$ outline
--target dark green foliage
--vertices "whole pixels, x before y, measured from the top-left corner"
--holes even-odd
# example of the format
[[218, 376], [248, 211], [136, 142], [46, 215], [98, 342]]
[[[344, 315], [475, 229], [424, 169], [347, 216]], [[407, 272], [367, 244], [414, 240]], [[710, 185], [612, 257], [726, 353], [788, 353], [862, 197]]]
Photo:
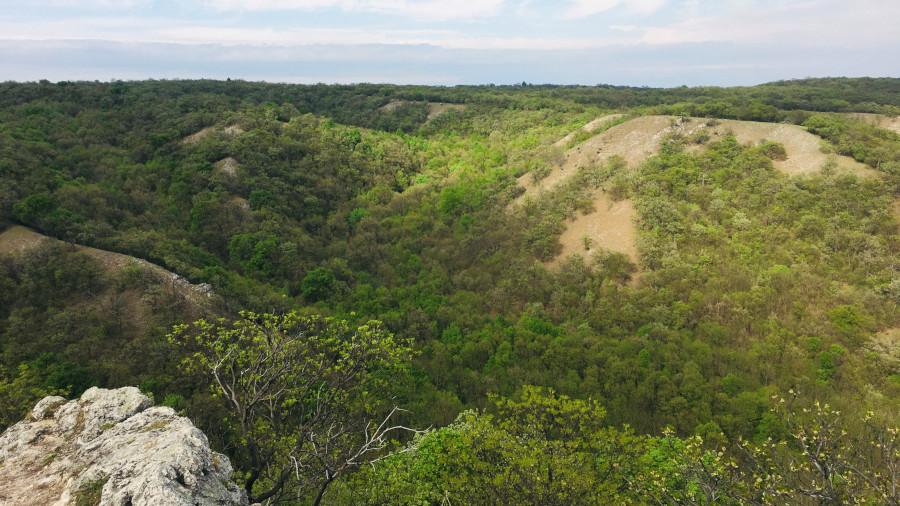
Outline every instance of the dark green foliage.
[[301, 291], [305, 299], [311, 302], [314, 302], [325, 299], [332, 293], [335, 283], [335, 276], [330, 270], [322, 268], [316, 268], [309, 272], [303, 279], [301, 286]]
[[[585, 495], [622, 493], [622, 482], [596, 482], [606, 463], [588, 459], [598, 443], [637, 444], [629, 459], [659, 471], [675, 497], [656, 501], [683, 502], [703, 471], [678, 458], [680, 451], [707, 458], [695, 435], [712, 445], [746, 441], [789, 440], [791, 425], [771, 411], [773, 397], [793, 389], [834, 405], [857, 421], [869, 409], [884, 419], [896, 418], [900, 388], [896, 361], [872, 337], [898, 325], [898, 220], [891, 210], [897, 194], [898, 136], [829, 111], [898, 112], [897, 79], [829, 79], [766, 84], [752, 88], [492, 87], [300, 86], [208, 81], [0, 84], [0, 222], [19, 222], [53, 236], [147, 259], [196, 282], [209, 282], [224, 304], [209, 310], [233, 319], [238, 310], [321, 312], [358, 324], [377, 318], [392, 332], [416, 342], [409, 374], [392, 378], [405, 425], [422, 427], [451, 425], [423, 438], [418, 453], [390, 461], [404, 477], [383, 490], [440, 504], [447, 479], [472, 503], [488, 487], [499, 487], [494, 501], [580, 502]], [[161, 338], [172, 324], [201, 317], [193, 307], [138, 272], [113, 274], [88, 256], [57, 246], [0, 262], [0, 424], [13, 423], [43, 394], [77, 395], [85, 386], [137, 384], [191, 416], [246, 471], [248, 457], [235, 449], [236, 434], [202, 378], [184, 378], [174, 367], [184, 355]], [[824, 138], [823, 146], [878, 168], [885, 177], [865, 179], [830, 173], [787, 178], [771, 162], [791, 155], [776, 143], [742, 147], [733, 137], [673, 139], [638, 169], [617, 161], [578, 169], [569, 180], [524, 205], [513, 204], [522, 174], [547, 173], [564, 155], [553, 143], [611, 108], [798, 123]], [[556, 256], [566, 220], [587, 207], [598, 189], [632, 200], [638, 212], [640, 263], [611, 251], [548, 268], [541, 263]], [[605, 409], [588, 441], [522, 432], [498, 406], [486, 416], [472, 411], [491, 407], [494, 394], [515, 398], [525, 384], [555, 389], [555, 404]], [[516, 440], [537, 451], [561, 447], [558, 466], [572, 466], [570, 489], [546, 487], [546, 473], [532, 477]], [[502, 484], [468, 474], [500, 467], [511, 461]], [[121, 310], [123, 299], [145, 301], [150, 311], [132, 314]], [[429, 120], [430, 102], [464, 105]], [[482, 454], [471, 454], [472, 434], [486, 441]], [[218, 162], [228, 157], [237, 162], [230, 173]]]

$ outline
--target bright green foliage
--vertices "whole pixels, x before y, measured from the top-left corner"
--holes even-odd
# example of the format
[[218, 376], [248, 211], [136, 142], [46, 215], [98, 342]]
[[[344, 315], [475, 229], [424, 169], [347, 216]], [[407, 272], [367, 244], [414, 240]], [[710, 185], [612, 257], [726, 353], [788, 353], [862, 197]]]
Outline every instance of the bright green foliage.
[[0, 378], [0, 425], [5, 427], [20, 421], [34, 406], [38, 400], [49, 395], [63, 395], [69, 392], [65, 389], [57, 389], [47, 386], [45, 381], [40, 378], [38, 369], [27, 364], [21, 364], [14, 375], [3, 374]]
[[[0, 84], [0, 220], [21, 223], [58, 237], [147, 259], [213, 289], [209, 307], [199, 310], [171, 289], [130, 267], [117, 274], [63, 247], [0, 261], [0, 384], [7, 386], [6, 424], [46, 391], [76, 395], [87, 385], [137, 384], [184, 410], [209, 436], [214, 447], [228, 449], [246, 482], [255, 467], [228, 404], [210, 394], [208, 375], [185, 375], [175, 366], [194, 351], [162, 339], [170, 325], [203, 317], [235, 319], [237, 310], [318, 312], [347, 320], [351, 330], [374, 318], [387, 331], [412, 338], [419, 352], [407, 372], [389, 377], [391, 389], [369, 388], [356, 407], [381, 406], [358, 421], [380, 418], [395, 394], [406, 425], [444, 427], [421, 439], [424, 448], [450, 445], [471, 427], [510, 456], [521, 438], [530, 449], [560, 445], [585, 474], [581, 451], [595, 442], [573, 442], [557, 432], [545, 438], [501, 424], [498, 406], [481, 413], [495, 395], [516, 399], [524, 384], [550, 388], [574, 402], [590, 399], [606, 408], [605, 422], [638, 447], [633, 454], [605, 440], [638, 469], [590, 487], [637, 490], [634, 476], [649, 476], [642, 501], [692, 502], [726, 465], [706, 458], [723, 444], [745, 473], [749, 465], [729, 441], [796, 443], [783, 416], [771, 412], [772, 396], [796, 387], [858, 421], [869, 409], [884, 421], [898, 418], [900, 375], [892, 330], [900, 326], [900, 237], [896, 212], [897, 135], [830, 111], [899, 112], [898, 79], [820, 79], [738, 88], [654, 88], [521, 86], [472, 87], [304, 86], [204, 81]], [[565, 157], [558, 140], [612, 111], [633, 115], [655, 112], [797, 123], [823, 137], [822, 149], [847, 154], [879, 170], [879, 177], [857, 178], [828, 169], [798, 177], [783, 175], [771, 162], [792, 154], [771, 142], [746, 147], [729, 135], [665, 139], [660, 154], [633, 168], [618, 159], [573, 170], [570, 178], [523, 204], [513, 201], [522, 192], [517, 177], [545, 178]], [[598, 190], [632, 201], [637, 212], [638, 263], [592, 240], [593, 260], [572, 259], [550, 268], [568, 219], [589, 208]], [[440, 503], [445, 489], [428, 477], [396, 481], [391, 485]], [[251, 487], [260, 495], [277, 483], [280, 469], [271, 469]], [[437, 102], [463, 106], [429, 119], [428, 110]], [[453, 449], [460, 462], [500, 462]], [[544, 474], [506, 480], [544, 484]], [[677, 460], [680, 453], [696, 456], [699, 468]], [[861, 437], [863, 425], [849, 423], [846, 432]], [[584, 482], [569, 476], [574, 490], [586, 491]], [[785, 457], [760, 464], [776, 470]], [[222, 159], [238, 164], [223, 171]], [[184, 141], [201, 130], [209, 135]]]
[[353, 487], [343, 489], [338, 497], [349, 503], [380, 504], [534, 504], [607, 504], [620, 495], [615, 486], [601, 481], [625, 461], [609, 451], [612, 447], [623, 447], [639, 439], [603, 427], [604, 411], [596, 402], [571, 399], [540, 388], [525, 387], [516, 399], [495, 398], [493, 414], [466, 411], [450, 426], [429, 433], [413, 441], [408, 448], [380, 462], [354, 480]]
[[214, 396], [226, 404], [229, 414], [224, 422], [231, 433], [234, 456], [243, 472], [241, 477], [249, 496], [255, 501], [312, 495], [321, 498], [329, 484], [338, 477], [378, 456], [387, 443], [385, 435], [395, 428], [382, 421], [391, 387], [391, 375], [397, 375], [410, 357], [409, 344], [385, 331], [379, 321], [352, 328], [346, 321], [290, 313], [278, 315], [243, 312], [235, 322], [199, 320], [191, 326], [176, 326], [168, 339], [190, 352], [183, 362], [184, 371], [210, 377]]
[[808, 118], [803, 124], [812, 132], [832, 142], [837, 152], [851, 157], [894, 176], [894, 181], [900, 174], [900, 134], [868, 124], [862, 121], [834, 114], [816, 114]]
[[817, 404], [812, 409], [792, 410], [779, 409], [775, 415], [790, 428], [790, 436], [782, 441], [767, 440], [759, 444], [739, 442], [728, 450], [711, 448], [699, 437], [680, 438], [667, 429], [660, 437], [643, 436], [602, 426], [604, 410], [592, 401], [575, 400], [533, 387], [525, 387], [517, 399], [496, 399], [492, 413], [465, 411], [455, 423], [418, 437], [405, 448], [367, 468], [337, 490], [333, 500], [338, 504], [403, 505], [449, 504], [495, 505], [504, 504], [569, 504], [574, 505], [607, 504], [666, 505], [897, 504], [897, 491], [891, 486], [900, 475], [900, 433], [896, 427], [867, 418], [861, 421], [866, 428], [853, 437], [847, 434], [848, 424], [830, 406]]

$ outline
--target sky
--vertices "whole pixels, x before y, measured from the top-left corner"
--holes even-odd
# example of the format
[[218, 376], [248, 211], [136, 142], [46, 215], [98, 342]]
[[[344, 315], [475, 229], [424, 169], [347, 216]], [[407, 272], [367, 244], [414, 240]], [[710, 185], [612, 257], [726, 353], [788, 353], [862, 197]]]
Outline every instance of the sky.
[[783, 79], [829, 76], [900, 76], [900, 0], [257, 0], [0, 0], [0, 80], [78, 80], [206, 78], [305, 83], [350, 83], [363, 82], [447, 85], [496, 83], [609, 84], [643, 86], [747, 85]]

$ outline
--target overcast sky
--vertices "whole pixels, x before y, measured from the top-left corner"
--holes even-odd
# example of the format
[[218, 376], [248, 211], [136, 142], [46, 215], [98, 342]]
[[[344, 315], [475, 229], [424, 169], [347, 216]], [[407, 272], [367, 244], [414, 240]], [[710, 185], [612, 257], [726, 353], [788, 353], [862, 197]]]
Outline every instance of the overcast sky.
[[284, 82], [381, 82], [430, 84], [531, 83], [623, 84], [657, 86], [754, 84], [773, 80], [814, 76], [900, 76], [900, 0], [279, 0], [0, 0], [0, 80], [92, 80], [158, 78], [235, 78]]

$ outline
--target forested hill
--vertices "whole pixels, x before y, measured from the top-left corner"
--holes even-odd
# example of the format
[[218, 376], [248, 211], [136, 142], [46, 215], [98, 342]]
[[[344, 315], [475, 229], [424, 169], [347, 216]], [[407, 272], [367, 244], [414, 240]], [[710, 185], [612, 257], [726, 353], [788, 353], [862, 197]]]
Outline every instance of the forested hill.
[[[900, 121], [900, 79], [832, 78], [772, 83], [753, 87], [669, 89], [532, 85], [454, 87], [285, 85], [231, 81], [0, 83], [0, 424], [10, 425], [45, 394], [78, 395], [89, 387], [134, 385], [191, 417], [231, 459], [251, 497], [313, 497], [333, 480], [292, 478], [276, 465], [292, 456], [278, 436], [248, 446], [248, 432], [285, 425], [267, 420], [244, 428], [193, 361], [203, 356], [201, 337], [185, 345], [171, 335], [173, 326], [203, 317], [226, 326], [242, 310], [298, 317], [308, 332], [340, 337], [371, 320], [384, 322], [359, 332], [391, 347], [369, 371], [380, 381], [343, 398], [341, 414], [380, 414], [395, 403], [404, 426], [434, 427], [380, 467], [365, 467], [328, 493], [349, 504], [440, 504], [445, 494], [453, 504], [574, 504], [619, 493], [622, 503], [689, 503], [711, 473], [737, 469], [728, 497], [767, 497], [770, 504], [788, 504], [817, 478], [815, 464], [799, 465], [805, 444], [796, 434], [837, 416], [835, 456], [849, 433], [858, 452], [826, 494], [838, 502], [861, 497], [876, 505], [884, 489], [846, 469], [881, 470], [899, 457], [883, 443], [900, 414]], [[142, 262], [109, 264], [104, 250], [144, 260], [212, 290], [201, 305], [151, 274]], [[569, 485], [550, 484], [524, 457], [557, 454]], [[271, 331], [298, 324], [256, 315], [249, 319]], [[22, 241], [22, 227], [63, 241]], [[716, 469], [689, 467], [722, 446], [715, 463]], [[746, 490], [766, 468], [766, 492]], [[591, 459], [604, 450], [622, 458], [614, 464]], [[311, 400], [303, 396], [280, 405], [286, 412]]]

